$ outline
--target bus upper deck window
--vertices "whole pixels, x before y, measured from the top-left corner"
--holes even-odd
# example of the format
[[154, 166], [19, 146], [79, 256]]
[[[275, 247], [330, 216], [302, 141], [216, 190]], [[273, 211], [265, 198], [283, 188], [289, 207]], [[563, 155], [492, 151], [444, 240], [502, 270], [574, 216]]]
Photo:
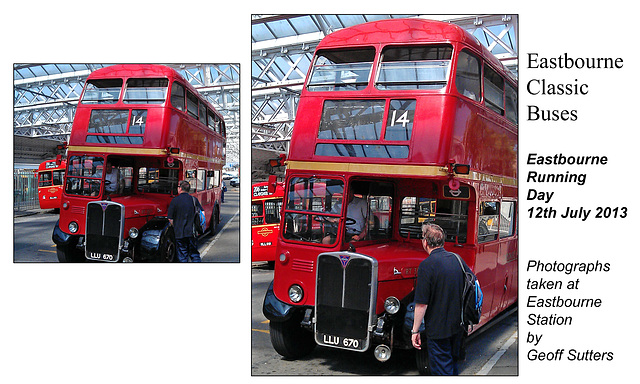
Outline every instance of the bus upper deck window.
[[518, 97], [517, 90], [512, 86], [508, 83], [505, 83], [505, 115], [508, 119], [514, 123], [518, 124]]
[[189, 91], [187, 91], [187, 111], [189, 115], [196, 119], [200, 118], [199, 117], [199, 108], [198, 110], [199, 101], [196, 95]]
[[360, 48], [358, 49], [349, 49], [329, 50], [319, 51], [314, 62], [309, 82], [307, 88], [312, 91], [339, 91], [360, 90], [366, 88], [375, 55], [375, 48]]
[[485, 102], [488, 107], [500, 115], [504, 115], [504, 81], [500, 75], [485, 64], [484, 73], [484, 90]]
[[82, 101], [83, 104], [113, 104], [118, 102], [123, 82], [122, 79], [96, 79], [87, 81]]
[[446, 85], [449, 74], [449, 70], [452, 53], [452, 45], [435, 45], [431, 46], [387, 47], [383, 50], [379, 74], [376, 83], [376, 87], [383, 90], [392, 89], [402, 89], [406, 90], [441, 89]]
[[211, 110], [207, 109], [206, 113], [207, 115], [207, 126], [214, 132], [220, 133], [220, 129], [219, 126], [220, 120], [217, 115], [214, 114]]
[[171, 90], [171, 97], [170, 101], [172, 106], [181, 111], [185, 111], [186, 107], [185, 100], [185, 88], [179, 82], [173, 82]]
[[166, 98], [168, 85], [168, 79], [164, 78], [139, 79], [133, 78], [127, 80], [127, 85], [123, 100], [125, 103], [148, 104], [163, 104]]
[[458, 56], [456, 70], [455, 85], [458, 92], [464, 96], [476, 101], [480, 101], [481, 96], [480, 65], [479, 59], [463, 49]]

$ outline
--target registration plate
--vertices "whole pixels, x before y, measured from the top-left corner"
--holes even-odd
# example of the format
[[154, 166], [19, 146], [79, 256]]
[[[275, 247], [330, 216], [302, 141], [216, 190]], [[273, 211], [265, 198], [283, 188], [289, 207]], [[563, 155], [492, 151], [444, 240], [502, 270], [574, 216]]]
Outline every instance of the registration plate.
[[110, 254], [94, 252], [89, 252], [87, 258], [93, 260], [107, 261], [111, 261], [112, 262], [117, 261], [117, 256], [112, 255]]
[[316, 339], [324, 345], [360, 351], [364, 351], [367, 347], [366, 339], [361, 339], [349, 338], [338, 336], [318, 333], [318, 338]]

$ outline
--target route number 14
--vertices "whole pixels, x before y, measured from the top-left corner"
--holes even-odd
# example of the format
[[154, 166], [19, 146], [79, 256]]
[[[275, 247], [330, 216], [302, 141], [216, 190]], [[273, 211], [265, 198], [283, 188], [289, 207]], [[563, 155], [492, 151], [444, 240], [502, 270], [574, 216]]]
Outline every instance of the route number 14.
[[[403, 111], [393, 110], [392, 113], [390, 124], [392, 126], [394, 126], [398, 124], [401, 124], [403, 128], [406, 128], [407, 123], [408, 124], [412, 124], [408, 117], [408, 115], [409, 111]], [[399, 116], [397, 116], [399, 112], [404, 112]]]
[[138, 116], [132, 116], [132, 125], [144, 125], [145, 123], [144, 119], [144, 115], [140, 115]]

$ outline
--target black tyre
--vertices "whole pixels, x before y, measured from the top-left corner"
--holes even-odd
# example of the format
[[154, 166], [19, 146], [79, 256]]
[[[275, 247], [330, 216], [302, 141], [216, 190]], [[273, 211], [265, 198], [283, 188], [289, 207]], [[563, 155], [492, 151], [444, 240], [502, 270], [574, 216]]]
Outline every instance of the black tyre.
[[426, 343], [422, 344], [422, 349], [418, 350], [416, 348], [415, 352], [416, 364], [420, 375], [430, 375], [429, 362], [428, 355], [426, 347]]
[[174, 237], [174, 233], [172, 229], [166, 231], [163, 237], [160, 250], [160, 262], [177, 262], [176, 246]]
[[219, 223], [220, 217], [219, 212], [219, 208], [216, 206], [214, 209], [211, 219], [210, 224], [210, 233], [212, 236], [216, 234], [217, 230], [217, 227]]
[[303, 357], [309, 354], [315, 348], [316, 344], [312, 333], [300, 327], [301, 318], [298, 316], [293, 316], [293, 318], [283, 322], [270, 321], [270, 336], [272, 344], [277, 353], [288, 359], [295, 359]]
[[73, 263], [82, 262], [86, 261], [85, 255], [74, 246], [72, 245], [65, 246], [57, 245], [56, 249], [57, 253], [58, 261], [62, 263], [66, 263], [73, 262]]

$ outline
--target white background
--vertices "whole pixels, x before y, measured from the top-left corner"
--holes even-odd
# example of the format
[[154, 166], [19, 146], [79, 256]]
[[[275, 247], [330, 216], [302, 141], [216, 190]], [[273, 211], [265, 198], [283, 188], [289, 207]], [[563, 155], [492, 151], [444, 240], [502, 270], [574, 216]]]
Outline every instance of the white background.
[[[165, 265], [33, 265], [12, 263], [12, 214], [10, 186], [5, 188], [1, 210], [4, 249], [0, 263], [0, 381], [10, 383], [208, 383], [223, 379], [297, 382], [300, 378], [250, 377], [250, 268], [249, 195], [250, 134], [251, 14], [320, 13], [519, 14], [520, 92], [519, 170], [520, 174], [520, 305], [519, 376], [513, 380], [530, 384], [549, 380], [618, 379], [634, 376], [638, 341], [633, 310], [638, 262], [638, 207], [634, 195], [638, 147], [637, 96], [640, 92], [636, 13], [631, 3], [616, 0], [567, 6], [558, 1], [496, 4], [462, 0], [435, 6], [430, 2], [351, 1], [295, 2], [221, 1], [143, 2], [113, 0], [106, 2], [56, 1], [11, 2], [2, 9], [2, 141], [6, 148], [3, 154], [2, 180], [10, 181], [12, 168], [12, 63], [114, 63], [118, 62], [241, 63], [241, 161], [242, 167], [241, 264]], [[537, 258], [548, 261], [603, 261], [611, 263], [611, 272], [581, 278], [580, 297], [601, 297], [604, 304], [600, 310], [573, 310], [574, 325], [568, 328], [533, 328], [526, 325], [526, 261]], [[541, 154], [608, 155], [609, 165], [582, 169], [588, 174], [586, 185], [529, 185], [525, 182], [527, 154], [533, 152]], [[536, 204], [525, 200], [528, 187], [556, 192], [551, 204], [562, 212], [565, 207], [628, 206], [628, 218], [621, 220], [528, 220], [527, 209]], [[572, 57], [623, 57], [623, 70], [528, 70], [526, 56], [531, 51], [550, 58], [566, 52]], [[544, 334], [539, 350], [590, 349], [615, 352], [613, 362], [529, 362], [525, 356], [530, 347], [524, 340], [528, 331]], [[589, 96], [529, 96], [524, 87], [531, 78], [544, 78], [557, 82], [572, 82], [576, 79], [589, 84]], [[526, 106], [531, 104], [550, 109], [578, 109], [578, 122], [526, 122]], [[537, 168], [541, 173], [565, 168]], [[385, 378], [363, 378], [354, 380], [381, 381]]]

